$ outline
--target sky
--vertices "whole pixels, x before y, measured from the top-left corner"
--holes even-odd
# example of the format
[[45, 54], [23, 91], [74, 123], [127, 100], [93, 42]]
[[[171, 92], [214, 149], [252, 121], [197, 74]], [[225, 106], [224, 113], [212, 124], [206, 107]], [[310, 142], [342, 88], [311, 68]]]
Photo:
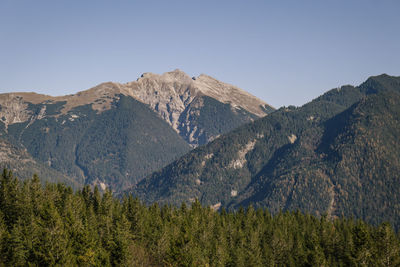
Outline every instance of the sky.
[[185, 1], [165, 0], [130, 1], [72, 0], [64, 1], [0, 0], [0, 93], [20, 91], [32, 91], [55, 96], [69, 94], [88, 89], [102, 82], [111, 81], [124, 83], [135, 80], [144, 72], [163, 73], [179, 68], [192, 77], [204, 73], [244, 89], [275, 107], [304, 104], [328, 90], [346, 84], [359, 85], [370, 76], [385, 73], [400, 77], [400, 1], [380, 0], [272, 1], [242, 0]]

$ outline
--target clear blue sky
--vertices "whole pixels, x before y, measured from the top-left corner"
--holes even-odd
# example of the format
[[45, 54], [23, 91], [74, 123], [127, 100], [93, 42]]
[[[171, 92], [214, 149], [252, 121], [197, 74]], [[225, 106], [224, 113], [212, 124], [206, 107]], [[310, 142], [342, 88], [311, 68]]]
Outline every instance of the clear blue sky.
[[345, 84], [359, 84], [369, 76], [384, 73], [400, 77], [400, 1], [351, 0], [335, 1], [225, 1], [221, 0], [205, 1], [117, 1], [71, 1], [43, 1], [1, 0], [0, 5], [0, 92], [21, 91], [33, 91], [54, 95], [70, 94], [89, 88], [106, 81], [125, 82], [135, 80], [143, 72], [161, 73], [178, 68], [193, 76], [205, 73], [225, 82], [239, 86], [276, 107], [293, 104], [301, 105], [330, 89]]

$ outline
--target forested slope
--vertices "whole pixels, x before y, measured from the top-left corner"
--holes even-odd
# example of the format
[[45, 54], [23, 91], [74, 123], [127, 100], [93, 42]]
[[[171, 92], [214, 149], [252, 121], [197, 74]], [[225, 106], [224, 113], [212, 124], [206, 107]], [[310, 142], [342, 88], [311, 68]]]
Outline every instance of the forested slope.
[[266, 210], [251, 207], [233, 212], [215, 212], [211, 208], [202, 206], [196, 201], [189, 208], [184, 204], [180, 208], [155, 204], [146, 206], [130, 196], [122, 200], [113, 198], [110, 190], [101, 195], [96, 187], [93, 192], [88, 186], [74, 193], [71, 188], [61, 184], [48, 184], [42, 188], [38, 176], [21, 184], [9, 171], [4, 170], [0, 177], [0, 265], [11, 266], [207, 266], [354, 266], [362, 265], [373, 266], [398, 266], [400, 262], [400, 240], [388, 223], [373, 227], [363, 222], [350, 219], [337, 219], [331, 220], [324, 216], [320, 218], [298, 212], [279, 212], [273, 216]]
[[396, 226], [400, 227], [399, 198], [400, 186], [397, 182], [400, 165], [400, 144], [398, 140], [400, 133], [399, 113], [400, 101], [400, 78], [386, 75], [381, 75], [370, 78], [359, 87], [345, 86], [330, 91], [301, 107], [284, 107], [266, 117], [241, 127], [205, 146], [194, 150], [168, 166], [148, 177], [130, 191], [134, 194], [149, 203], [155, 202], [179, 204], [183, 201], [188, 203], [198, 198], [203, 204], [233, 208], [251, 204], [267, 208], [274, 213], [280, 210], [300, 210], [318, 215], [325, 213], [332, 217], [343, 215], [362, 218], [372, 223], [376, 223], [388, 220]]
[[[115, 190], [119, 190], [134, 184], [143, 176], [162, 167], [169, 162], [189, 151], [190, 146], [164, 121], [146, 105], [129, 97], [121, 95], [112, 102], [110, 109], [99, 113], [92, 109], [90, 105], [78, 106], [67, 113], [54, 117], [50, 116], [30, 121], [10, 124], [2, 134], [3, 137], [31, 155], [33, 159], [63, 174], [73, 178], [77, 184], [102, 184]], [[30, 107], [38, 113], [43, 109], [43, 104]], [[45, 105], [47, 112], [51, 114], [49, 106], [53, 105]], [[63, 103], [56, 104], [61, 108]], [[13, 164], [11, 167], [18, 169]]]

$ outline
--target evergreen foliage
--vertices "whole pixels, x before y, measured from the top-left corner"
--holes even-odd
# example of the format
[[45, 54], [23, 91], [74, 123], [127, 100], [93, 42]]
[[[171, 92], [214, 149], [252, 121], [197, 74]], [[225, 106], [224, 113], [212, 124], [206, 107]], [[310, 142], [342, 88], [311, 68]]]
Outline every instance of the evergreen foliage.
[[10, 171], [4, 170], [0, 177], [0, 265], [11, 266], [222, 266], [398, 266], [400, 262], [400, 238], [387, 222], [376, 227], [351, 219], [330, 219], [326, 216], [316, 217], [298, 212], [279, 212], [273, 216], [266, 210], [250, 206], [246, 209], [241, 208], [234, 212], [228, 212], [223, 209], [219, 212], [203, 206], [196, 200], [189, 206], [182, 204], [179, 208], [165, 205], [161, 207], [156, 204], [146, 206], [131, 196], [120, 199], [113, 198], [110, 190], [101, 195], [97, 188], [92, 189], [88, 186], [74, 193], [72, 189], [62, 184], [46, 184], [43, 188], [37, 176], [22, 183], [18, 181]]

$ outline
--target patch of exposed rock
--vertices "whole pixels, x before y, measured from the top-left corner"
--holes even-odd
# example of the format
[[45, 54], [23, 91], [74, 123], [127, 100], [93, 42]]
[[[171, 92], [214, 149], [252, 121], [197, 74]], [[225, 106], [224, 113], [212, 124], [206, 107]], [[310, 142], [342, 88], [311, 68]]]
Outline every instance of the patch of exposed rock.
[[0, 163], [6, 163], [19, 161], [17, 162], [21, 163], [34, 162], [34, 161], [29, 155], [26, 150], [24, 150], [20, 148], [18, 148], [11, 144], [1, 139], [0, 140]]
[[10, 124], [27, 121], [31, 116], [31, 112], [27, 109], [28, 105], [22, 100], [22, 97], [11, 94], [2, 94], [0, 100], [0, 120], [5, 124], [6, 128]]
[[178, 70], [165, 73], [161, 75], [150, 73], [145, 73], [136, 81], [126, 84], [123, 93], [131, 96], [148, 105], [156, 112], [178, 132], [179, 117], [189, 104], [191, 103], [198, 92], [193, 87], [193, 80], [186, 74]]
[[292, 144], [297, 140], [297, 136], [293, 134], [292, 133], [289, 137], [288, 135], [289, 142]]
[[253, 149], [255, 145], [257, 140], [251, 140], [253, 141], [249, 141], [245, 146], [245, 147], [238, 151], [237, 156], [237, 158], [230, 162], [229, 167], [234, 169], [238, 169], [242, 168], [247, 161], [245, 156], [246, 156], [247, 153]]

